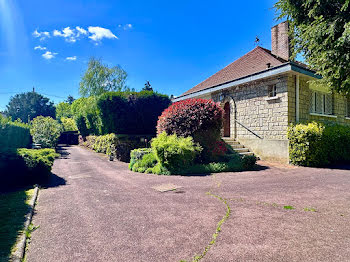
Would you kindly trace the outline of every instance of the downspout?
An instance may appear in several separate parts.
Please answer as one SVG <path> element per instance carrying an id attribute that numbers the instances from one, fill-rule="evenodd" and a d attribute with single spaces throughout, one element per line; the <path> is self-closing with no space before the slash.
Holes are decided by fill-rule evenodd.
<path id="1" fill-rule="evenodd" d="M 300 122 L 299 121 L 299 103 L 300 87 L 299 75 L 297 73 L 296 78 L 296 108 L 295 113 L 296 113 L 295 117 L 296 119 L 296 123 Z"/>

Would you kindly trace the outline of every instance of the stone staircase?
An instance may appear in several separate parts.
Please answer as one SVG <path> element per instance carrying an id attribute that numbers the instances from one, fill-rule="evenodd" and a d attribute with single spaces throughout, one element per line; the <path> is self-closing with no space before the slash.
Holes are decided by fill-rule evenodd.
<path id="1" fill-rule="evenodd" d="M 228 144 L 239 154 L 243 156 L 244 155 L 253 155 L 253 154 L 249 149 L 244 147 L 245 146 L 241 144 L 233 138 L 223 137 L 221 138 Z"/>

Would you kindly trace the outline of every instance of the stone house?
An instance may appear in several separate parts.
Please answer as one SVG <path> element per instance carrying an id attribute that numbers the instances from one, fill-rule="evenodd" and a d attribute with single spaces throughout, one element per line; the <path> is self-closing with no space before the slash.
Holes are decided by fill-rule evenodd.
<path id="1" fill-rule="evenodd" d="M 288 22 L 283 22 L 271 28 L 271 51 L 258 46 L 235 61 L 178 97 L 173 100 L 178 101 L 190 98 L 199 98 L 212 99 L 216 102 L 220 102 L 225 111 L 223 134 L 223 138 L 245 153 L 253 152 L 262 159 L 272 159 L 282 161 L 288 161 L 288 148 L 287 129 L 290 123 L 306 122 L 313 121 L 336 122 L 344 124 L 350 124 L 350 100 L 340 95 L 332 93 L 328 90 L 312 83 L 310 80 L 316 80 L 320 78 L 304 64 L 290 60 L 290 40 L 288 34 Z"/>

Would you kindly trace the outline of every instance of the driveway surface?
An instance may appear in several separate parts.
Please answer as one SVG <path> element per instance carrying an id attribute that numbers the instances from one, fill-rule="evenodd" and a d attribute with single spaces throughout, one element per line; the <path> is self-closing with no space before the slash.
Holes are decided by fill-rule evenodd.
<path id="1" fill-rule="evenodd" d="M 350 261 L 350 171 L 343 169 L 294 168 L 286 166 L 264 166 L 261 170 L 237 173 L 223 173 L 210 176 L 161 176 L 133 173 L 127 169 L 127 164 L 116 161 L 110 162 L 106 157 L 77 146 L 63 148 L 63 156 L 55 161 L 53 168 L 54 178 L 48 187 L 40 191 L 33 224 L 40 227 L 32 233 L 32 237 L 27 254 L 27 261 L 134 261 L 191 261 L 195 255 L 200 255 L 208 245 L 216 231 L 217 224 L 225 215 L 228 207 L 220 199 L 206 193 L 211 193 L 225 199 L 231 210 L 230 216 L 222 225 L 216 241 L 200 261 Z M 164 192 L 158 190 L 166 188 L 168 184 L 178 189 Z"/>

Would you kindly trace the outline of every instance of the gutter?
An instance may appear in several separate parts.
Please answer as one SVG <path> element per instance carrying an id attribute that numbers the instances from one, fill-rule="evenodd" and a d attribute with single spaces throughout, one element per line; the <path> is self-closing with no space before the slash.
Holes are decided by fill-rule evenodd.
<path id="1" fill-rule="evenodd" d="M 198 91 L 185 95 L 179 96 L 171 101 L 175 102 L 191 98 L 221 90 L 226 89 L 243 84 L 253 81 L 259 80 L 265 78 L 292 71 L 307 75 L 316 78 L 321 78 L 320 76 L 316 75 L 314 71 L 304 68 L 293 62 L 289 62 L 264 70 L 244 77 L 236 79 L 232 81 L 215 86 Z"/>

